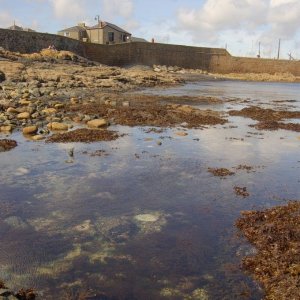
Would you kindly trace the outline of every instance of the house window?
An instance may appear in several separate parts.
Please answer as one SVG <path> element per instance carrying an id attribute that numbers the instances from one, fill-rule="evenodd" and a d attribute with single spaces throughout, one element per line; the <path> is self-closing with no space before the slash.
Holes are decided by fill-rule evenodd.
<path id="1" fill-rule="evenodd" d="M 70 35 L 70 32 L 64 32 L 64 36 L 67 37 L 71 36 Z"/>
<path id="2" fill-rule="evenodd" d="M 108 32 L 108 41 L 110 42 L 114 42 L 114 32 Z"/>
<path id="3" fill-rule="evenodd" d="M 123 35 L 123 42 L 126 42 L 127 40 L 127 39 L 126 35 Z"/>

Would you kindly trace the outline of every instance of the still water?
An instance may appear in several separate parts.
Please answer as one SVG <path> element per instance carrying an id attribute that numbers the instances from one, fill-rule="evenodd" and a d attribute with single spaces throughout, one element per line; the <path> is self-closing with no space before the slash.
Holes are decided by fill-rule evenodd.
<path id="1" fill-rule="evenodd" d="M 16 132 L 9 137 L 18 141 L 18 147 L 9 152 L 0 153 L 0 276 L 11 288 L 33 287 L 38 290 L 40 299 L 77 299 L 81 296 L 87 296 L 91 299 L 260 299 L 263 294 L 259 286 L 240 270 L 241 257 L 256 252 L 235 230 L 234 223 L 242 210 L 260 209 L 300 199 L 300 134 L 289 131 L 258 131 L 248 126 L 256 121 L 238 117 L 228 117 L 230 123 L 201 130 L 187 130 L 188 136 L 175 135 L 183 128 L 167 129 L 160 133 L 145 133 L 148 128 L 116 126 L 111 128 L 127 135 L 115 141 L 86 144 L 50 144 L 29 141 Z M 241 98 L 240 107 L 244 99 L 252 100 L 263 105 L 300 109 L 300 85 L 283 84 L 205 81 L 174 88 L 143 91 L 168 95 L 202 95 L 217 96 L 224 99 Z M 206 170 L 210 168 L 223 167 L 233 170 L 236 174 L 223 179 L 214 176 Z M 234 194 L 234 186 L 246 187 L 250 194 L 246 199 Z M 253 166 L 253 171 L 235 170 L 239 165 Z M 221 107 L 225 111 L 235 106 L 224 102 Z M 68 158 L 68 150 L 74 147 L 74 159 Z"/>

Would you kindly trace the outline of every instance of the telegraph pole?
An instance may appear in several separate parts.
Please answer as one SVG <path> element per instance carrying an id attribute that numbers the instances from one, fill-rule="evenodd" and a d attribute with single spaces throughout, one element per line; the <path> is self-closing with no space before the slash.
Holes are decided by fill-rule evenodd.
<path id="1" fill-rule="evenodd" d="M 278 53 L 277 58 L 279 61 L 280 53 L 281 43 L 281 39 L 279 39 L 278 46 Z"/>

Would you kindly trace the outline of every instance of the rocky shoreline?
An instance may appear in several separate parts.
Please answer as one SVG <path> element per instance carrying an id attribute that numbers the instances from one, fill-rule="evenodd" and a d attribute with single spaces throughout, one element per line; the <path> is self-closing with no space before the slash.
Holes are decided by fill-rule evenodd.
<path id="1" fill-rule="evenodd" d="M 156 97 L 127 94 L 125 92 L 133 91 L 139 88 L 176 85 L 184 82 L 174 70 L 172 75 L 170 69 L 162 70 L 159 73 L 146 67 L 139 66 L 128 69 L 109 67 L 91 62 L 72 53 L 64 51 L 45 50 L 35 54 L 21 54 L 0 50 L 0 55 L 2 59 L 0 63 L 1 76 L 0 95 L 0 132 L 9 133 L 15 130 L 21 130 L 26 137 L 36 141 L 45 139 L 52 132 L 65 132 L 77 125 L 93 129 L 106 128 L 111 124 L 116 124 L 134 126 L 140 125 L 155 126 L 172 126 L 181 125 L 189 128 L 210 125 L 223 124 L 227 121 L 218 113 L 212 111 L 196 109 L 187 105 L 167 104 L 173 100 L 166 96 L 158 102 Z M 197 100 L 213 102 L 217 99 L 208 98 Z M 162 104 L 162 100 L 166 101 Z"/>

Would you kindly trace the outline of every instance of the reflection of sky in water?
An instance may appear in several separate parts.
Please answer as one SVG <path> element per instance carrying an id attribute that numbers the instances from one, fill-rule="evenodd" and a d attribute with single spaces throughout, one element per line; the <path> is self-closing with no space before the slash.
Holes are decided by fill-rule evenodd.
<path id="1" fill-rule="evenodd" d="M 257 290 L 237 269 L 232 270 L 231 262 L 237 265 L 240 259 L 235 254 L 243 251 L 240 241 L 233 238 L 233 224 L 241 210 L 270 206 L 300 198 L 299 183 L 300 178 L 299 134 L 287 131 L 258 131 L 248 126 L 252 120 L 235 117 L 229 119 L 231 123 L 202 130 L 190 130 L 188 136 L 180 137 L 175 134 L 179 129 L 171 129 L 159 134 L 147 134 L 139 128 L 116 127 L 115 129 L 129 134 L 116 141 L 108 143 L 78 144 L 50 144 L 27 142 L 17 132 L 10 137 L 18 140 L 19 146 L 12 151 L 0 154 L 0 204 L 9 207 L 1 212 L 0 231 L 0 262 L 2 266 L 0 276 L 13 286 L 19 287 L 29 285 L 37 286 L 47 299 L 47 288 L 64 289 L 91 288 L 109 293 L 116 297 L 163 299 L 163 294 L 171 293 L 171 298 L 181 299 L 199 288 L 208 291 L 213 299 L 219 299 L 220 294 L 231 296 L 241 293 L 242 281 L 246 281 L 254 292 L 252 299 L 258 299 Z M 236 171 L 236 175 L 223 179 L 216 178 L 206 171 L 210 167 L 224 167 L 232 169 L 240 164 L 254 166 L 254 172 Z M 235 196 L 233 186 L 246 186 L 251 196 L 245 199 Z M 153 216 L 155 223 L 136 222 L 135 215 Z M 68 163 L 67 149 L 75 147 L 74 163 Z M 109 155 L 100 157 L 84 154 L 104 149 Z M 158 140 L 162 140 L 162 146 L 157 145 Z M 230 125 L 239 126 L 233 129 Z"/>
<path id="2" fill-rule="evenodd" d="M 183 86 L 179 86 L 167 89 L 165 88 L 147 89 L 143 91 L 150 94 L 169 95 L 184 96 L 182 95 L 199 96 L 211 96 L 223 98 L 238 98 L 256 100 L 295 100 L 300 101 L 300 96 L 299 92 L 300 88 L 300 83 L 283 83 L 261 82 L 255 82 L 235 81 L 226 80 L 222 81 L 202 81 L 200 84 L 196 82 L 188 83 Z"/>

